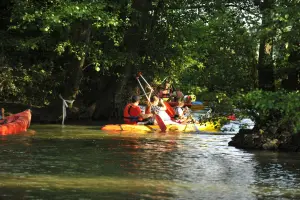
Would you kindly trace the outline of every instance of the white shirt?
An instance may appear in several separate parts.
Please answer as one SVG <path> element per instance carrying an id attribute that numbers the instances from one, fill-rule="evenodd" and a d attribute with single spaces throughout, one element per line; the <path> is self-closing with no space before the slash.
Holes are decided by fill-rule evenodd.
<path id="1" fill-rule="evenodd" d="M 179 116 L 181 116 L 185 113 L 183 113 L 183 109 L 180 107 L 176 107 L 175 110 L 175 114 Z"/>

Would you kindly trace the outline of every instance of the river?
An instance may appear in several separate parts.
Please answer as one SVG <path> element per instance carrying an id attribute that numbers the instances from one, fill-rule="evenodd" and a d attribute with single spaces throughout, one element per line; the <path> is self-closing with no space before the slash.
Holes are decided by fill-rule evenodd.
<path id="1" fill-rule="evenodd" d="M 198 134 L 161 134 L 157 133 L 143 134 L 110 134 L 100 131 L 99 127 L 89 126 L 32 125 L 28 133 L 20 135 L 0 136 L 0 199 L 84 199 L 180 199 L 184 200 L 191 199 L 248 199 L 300 199 L 300 153 L 282 153 L 266 151 L 249 151 L 237 149 L 227 145 L 233 135 L 213 135 L 208 133 Z"/>

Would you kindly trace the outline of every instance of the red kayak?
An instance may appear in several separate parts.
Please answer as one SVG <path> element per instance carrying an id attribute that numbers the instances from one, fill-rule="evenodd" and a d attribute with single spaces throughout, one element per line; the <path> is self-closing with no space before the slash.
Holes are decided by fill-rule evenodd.
<path id="1" fill-rule="evenodd" d="M 25 110 L 25 111 L 5 117 L 5 119 L 4 120 L 0 120 L 0 135 L 16 134 L 22 132 L 27 131 L 27 128 L 29 128 L 31 120 L 31 111 L 29 110 Z"/>

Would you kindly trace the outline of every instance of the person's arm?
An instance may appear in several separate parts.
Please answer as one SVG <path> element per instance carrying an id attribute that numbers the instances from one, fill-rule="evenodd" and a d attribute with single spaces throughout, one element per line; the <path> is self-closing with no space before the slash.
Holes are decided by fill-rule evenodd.
<path id="1" fill-rule="evenodd" d="M 152 113 L 147 113 L 149 114 L 140 114 L 140 117 L 144 119 L 154 116 L 153 115 Z"/>
<path id="2" fill-rule="evenodd" d="M 151 105 L 149 103 L 146 107 L 145 112 L 145 114 L 147 114 L 151 113 Z"/>
<path id="3" fill-rule="evenodd" d="M 163 99 L 160 99 L 160 104 L 163 106 L 159 108 L 161 109 L 159 110 L 164 110 L 162 111 L 167 110 L 167 108 L 163 101 Z"/>
<path id="4" fill-rule="evenodd" d="M 139 117 L 143 119 L 145 119 L 153 116 L 153 114 L 152 113 L 144 114 L 142 113 L 140 108 L 141 107 L 137 106 L 137 112 L 139 113 L 138 116 Z"/>

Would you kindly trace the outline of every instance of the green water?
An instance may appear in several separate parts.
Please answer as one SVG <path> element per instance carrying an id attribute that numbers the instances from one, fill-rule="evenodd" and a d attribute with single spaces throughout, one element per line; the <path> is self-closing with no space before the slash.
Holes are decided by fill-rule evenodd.
<path id="1" fill-rule="evenodd" d="M 281 153 L 261 151 L 243 151 L 227 145 L 233 135 L 189 134 L 118 134 L 109 134 L 101 132 L 99 127 L 78 126 L 42 125 L 33 125 L 28 133 L 20 135 L 0 136 L 0 199 L 120 199 L 258 199 L 300 199 L 300 154 L 294 153 Z"/>

